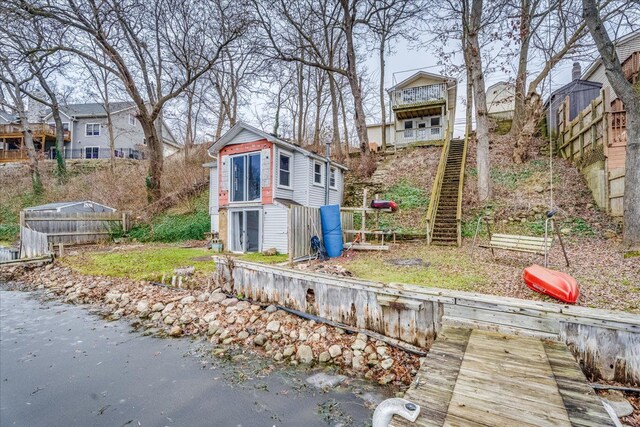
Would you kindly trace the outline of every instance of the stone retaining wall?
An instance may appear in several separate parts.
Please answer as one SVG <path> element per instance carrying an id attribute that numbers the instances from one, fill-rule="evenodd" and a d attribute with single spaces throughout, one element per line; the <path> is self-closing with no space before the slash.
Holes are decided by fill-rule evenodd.
<path id="1" fill-rule="evenodd" d="M 272 266 L 220 257 L 216 260 L 218 277 L 228 292 L 243 295 L 256 301 L 274 303 L 356 327 L 374 331 L 410 344 L 425 348 L 430 346 L 443 324 L 491 330 L 566 342 L 587 372 L 596 377 L 640 385 L 640 316 L 626 313 L 471 293 L 443 290 L 404 284 L 387 284 L 300 271 L 294 269 Z"/>

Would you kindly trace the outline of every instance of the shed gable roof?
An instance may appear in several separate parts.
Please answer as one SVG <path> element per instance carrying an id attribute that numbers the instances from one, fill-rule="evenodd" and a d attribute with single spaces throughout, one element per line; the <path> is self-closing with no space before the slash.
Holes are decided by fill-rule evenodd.
<path id="1" fill-rule="evenodd" d="M 298 152 L 306 156 L 314 158 L 321 161 L 325 161 L 325 158 L 314 153 L 290 142 L 283 140 L 241 121 L 239 121 L 228 131 L 223 135 L 209 148 L 209 152 L 213 155 L 217 154 L 222 148 L 231 143 L 244 130 L 256 135 L 256 140 L 260 140 L 264 139 L 282 148 Z M 338 163 L 332 161 L 331 164 L 343 170 L 348 170 L 348 168 Z"/>

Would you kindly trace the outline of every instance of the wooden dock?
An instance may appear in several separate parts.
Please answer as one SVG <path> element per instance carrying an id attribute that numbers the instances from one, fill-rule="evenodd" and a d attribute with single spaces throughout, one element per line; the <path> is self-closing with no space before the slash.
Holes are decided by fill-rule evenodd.
<path id="1" fill-rule="evenodd" d="M 573 426 L 615 426 L 565 344 L 550 341 L 480 330 L 445 327 L 437 337 L 405 398 L 421 405 L 421 414 L 415 423 L 409 423 L 396 417 L 391 425 L 396 426 Z"/>

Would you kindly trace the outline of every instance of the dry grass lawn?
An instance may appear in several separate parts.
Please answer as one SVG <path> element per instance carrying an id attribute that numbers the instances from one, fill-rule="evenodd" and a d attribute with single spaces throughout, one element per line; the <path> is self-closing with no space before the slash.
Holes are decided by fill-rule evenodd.
<path id="1" fill-rule="evenodd" d="M 332 264 L 339 264 L 357 277 L 386 283 L 397 282 L 431 287 L 475 292 L 512 297 L 555 302 L 550 298 L 529 290 L 522 279 L 523 269 L 533 263 L 543 264 L 543 256 L 506 251 L 497 251 L 494 259 L 490 250 L 481 248 L 472 249 L 471 239 L 466 239 L 462 248 L 451 247 L 429 246 L 423 243 L 403 243 L 386 252 L 348 252 L 346 256 L 328 261 Z M 578 305 L 590 307 L 625 311 L 640 314 L 640 258 L 624 258 L 618 241 L 580 238 L 568 239 L 565 243 L 571 266 L 566 268 L 559 245 L 554 245 L 550 257 L 550 268 L 565 272 L 576 278 L 580 287 Z M 426 266 L 398 266 L 391 264 L 390 259 L 422 258 Z"/>

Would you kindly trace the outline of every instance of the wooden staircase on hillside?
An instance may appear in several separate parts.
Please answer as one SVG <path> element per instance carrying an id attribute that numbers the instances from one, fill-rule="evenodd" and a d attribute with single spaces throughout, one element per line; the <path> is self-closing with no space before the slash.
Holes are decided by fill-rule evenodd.
<path id="1" fill-rule="evenodd" d="M 433 185 L 430 212 L 429 243 L 440 245 L 461 245 L 461 203 L 467 147 L 466 140 L 452 139 L 444 147 L 435 181 Z"/>

